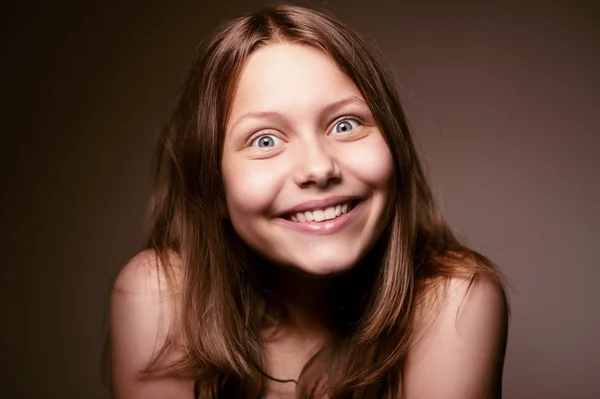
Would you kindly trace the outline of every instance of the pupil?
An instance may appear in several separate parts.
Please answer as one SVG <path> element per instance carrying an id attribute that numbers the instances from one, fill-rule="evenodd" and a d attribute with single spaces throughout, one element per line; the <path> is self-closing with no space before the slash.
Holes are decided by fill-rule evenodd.
<path id="1" fill-rule="evenodd" d="M 346 132 L 350 130 L 351 130 L 351 126 L 346 122 L 341 122 L 338 124 L 337 131 L 340 132 Z"/>
<path id="2" fill-rule="evenodd" d="M 266 147 L 270 145 L 272 141 L 272 138 L 270 137 L 264 137 L 260 140 L 259 145 L 259 146 L 264 147 Z"/>

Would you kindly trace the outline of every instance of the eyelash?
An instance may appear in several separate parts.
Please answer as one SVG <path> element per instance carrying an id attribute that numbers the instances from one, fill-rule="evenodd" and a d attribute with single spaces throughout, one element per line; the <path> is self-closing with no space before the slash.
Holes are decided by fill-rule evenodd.
<path id="1" fill-rule="evenodd" d="M 351 120 L 356 122 L 360 125 L 363 125 L 364 122 L 359 118 L 354 116 L 344 116 L 342 117 L 337 119 L 332 125 L 332 129 L 340 122 L 346 120 Z"/>
<path id="2" fill-rule="evenodd" d="M 251 147 L 253 142 L 260 138 L 264 136 L 273 136 L 278 137 L 278 135 L 276 133 L 267 131 L 263 131 L 253 135 L 248 139 L 248 143 L 247 146 L 250 147 Z"/>
<path id="3" fill-rule="evenodd" d="M 250 145 L 257 139 L 264 136 L 277 136 L 277 134 L 273 132 L 266 131 L 262 131 L 252 135 L 248 140 L 248 146 L 252 146 Z M 363 125 L 364 123 L 359 117 L 347 115 L 339 118 L 334 122 L 331 125 L 331 130 L 338 123 L 344 120 L 351 120 L 356 122 L 360 125 Z M 328 135 L 330 134 L 329 132 Z"/>

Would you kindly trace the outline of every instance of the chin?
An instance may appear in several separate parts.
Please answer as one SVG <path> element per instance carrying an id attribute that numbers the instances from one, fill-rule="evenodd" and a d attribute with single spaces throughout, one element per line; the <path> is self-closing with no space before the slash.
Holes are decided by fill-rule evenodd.
<path id="1" fill-rule="evenodd" d="M 334 259 L 303 259 L 303 261 L 289 266 L 302 273 L 317 277 L 334 277 L 345 273 L 349 271 L 357 264 L 356 260 L 340 260 L 338 255 Z"/>

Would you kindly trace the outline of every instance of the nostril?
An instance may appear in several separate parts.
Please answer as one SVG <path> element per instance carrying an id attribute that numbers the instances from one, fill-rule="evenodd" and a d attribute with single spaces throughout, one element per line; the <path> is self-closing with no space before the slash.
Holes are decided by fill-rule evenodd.
<path id="1" fill-rule="evenodd" d="M 306 179 L 298 185 L 303 188 L 307 188 L 313 186 L 320 188 L 325 188 L 329 186 L 338 184 L 342 179 L 338 176 L 332 176 L 321 179 L 317 178 Z"/>

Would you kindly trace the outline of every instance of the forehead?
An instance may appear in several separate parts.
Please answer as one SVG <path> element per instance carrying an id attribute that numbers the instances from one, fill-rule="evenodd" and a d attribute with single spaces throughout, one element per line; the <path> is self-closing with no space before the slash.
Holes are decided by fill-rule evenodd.
<path id="1" fill-rule="evenodd" d="M 253 53 L 248 59 L 242 68 L 234 95 L 231 111 L 231 117 L 235 118 L 236 114 L 255 111 L 274 110 L 299 110 L 322 105 L 350 95 L 362 98 L 361 94 L 350 78 L 341 71 L 332 58 L 319 49 L 305 45 L 286 43 L 268 44 Z"/>

